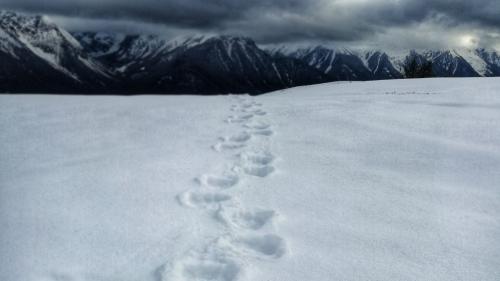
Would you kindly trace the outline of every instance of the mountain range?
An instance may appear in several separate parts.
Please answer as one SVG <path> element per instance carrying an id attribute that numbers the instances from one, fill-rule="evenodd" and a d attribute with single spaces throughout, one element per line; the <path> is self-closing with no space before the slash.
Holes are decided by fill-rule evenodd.
<path id="1" fill-rule="evenodd" d="M 412 60 L 432 63 L 434 75 L 440 77 L 481 77 L 500 76 L 500 56 L 497 51 L 484 49 L 412 50 L 395 53 L 382 50 L 360 50 L 322 46 L 294 47 L 288 45 L 274 46 L 259 46 L 250 38 L 238 36 L 212 35 L 203 35 L 168 38 L 156 35 L 133 35 L 102 32 L 68 32 L 44 16 L 33 16 L 0 10 L 0 92 L 8 93 L 127 94 L 207 94 L 246 93 L 257 94 L 290 87 L 342 80 L 357 81 L 405 78 L 405 66 Z"/>

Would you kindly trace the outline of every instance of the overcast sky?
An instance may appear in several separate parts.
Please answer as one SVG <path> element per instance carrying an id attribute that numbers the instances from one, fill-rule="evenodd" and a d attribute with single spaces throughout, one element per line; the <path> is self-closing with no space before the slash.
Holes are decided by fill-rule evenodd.
<path id="1" fill-rule="evenodd" d="M 66 28 L 70 30 L 116 31 L 158 33 L 170 36 L 192 33 L 209 33 L 243 35 L 251 37 L 261 44 L 298 43 L 316 43 L 320 42 L 351 47 L 410 48 L 483 47 L 500 49 L 500 0 L 0 0 L 0 8 L 49 15 Z"/>

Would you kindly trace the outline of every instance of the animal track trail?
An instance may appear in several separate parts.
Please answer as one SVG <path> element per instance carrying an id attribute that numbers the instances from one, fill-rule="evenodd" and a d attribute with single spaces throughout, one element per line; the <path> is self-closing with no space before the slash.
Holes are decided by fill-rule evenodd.
<path id="1" fill-rule="evenodd" d="M 262 106 L 264 104 L 248 99 L 244 100 L 242 100 L 241 103 L 242 106 L 245 107 L 257 106 L 258 107 Z"/>
<path id="2" fill-rule="evenodd" d="M 192 251 L 169 263 L 158 270 L 158 281 L 235 281 L 241 278 L 244 272 L 243 265 L 254 259 L 278 259 L 287 253 L 287 244 L 285 240 L 275 233 L 275 219 L 278 213 L 271 209 L 261 208 L 243 207 L 238 204 L 237 192 L 242 180 L 250 177 L 265 178 L 276 171 L 273 165 L 276 158 L 269 150 L 269 137 L 275 135 L 272 126 L 264 120 L 267 112 L 262 109 L 263 105 L 248 98 L 234 97 L 237 103 L 230 106 L 231 115 L 224 120 L 227 125 L 236 124 L 241 131 L 225 136 L 219 137 L 218 142 L 211 147 L 218 152 L 233 152 L 228 164 L 232 169 L 221 172 L 210 172 L 201 174 L 196 180 L 199 184 L 199 189 L 191 189 L 178 195 L 176 199 L 183 206 L 203 210 L 212 216 L 214 222 L 223 227 L 222 235 L 209 242 L 203 251 Z M 231 196 L 223 191 L 230 190 Z M 248 187 L 252 188 L 250 180 Z"/>
<path id="3" fill-rule="evenodd" d="M 197 253 L 190 253 L 183 258 L 172 263 L 162 266 L 158 271 L 158 281 L 236 281 L 242 273 L 242 268 L 236 260 L 232 259 L 219 250 L 214 250 L 211 244 L 205 252 Z"/>
<path id="4" fill-rule="evenodd" d="M 229 226 L 233 228 L 245 230 L 254 230 L 254 231 L 262 229 L 268 225 L 272 225 L 274 217 L 276 216 L 276 212 L 273 210 L 262 209 L 246 210 L 239 208 L 231 208 L 220 208 L 215 214 L 216 219 L 224 224 Z"/>
<path id="5" fill-rule="evenodd" d="M 225 137 L 222 138 L 222 141 L 231 142 L 239 142 L 241 143 L 249 141 L 251 139 L 252 135 L 247 132 L 242 132 L 231 136 Z"/>
<path id="6" fill-rule="evenodd" d="M 246 147 L 244 143 L 232 143 L 224 142 L 220 142 L 211 147 L 216 151 L 219 152 L 230 150 L 234 150 Z"/>
<path id="7" fill-rule="evenodd" d="M 264 178 L 268 176 L 275 171 L 275 167 L 271 165 L 275 158 L 271 153 L 263 151 L 259 152 L 252 152 L 248 151 L 240 154 L 240 164 L 234 168 L 238 171 L 241 171 L 248 175 Z"/>
<path id="8" fill-rule="evenodd" d="M 271 129 L 271 125 L 268 123 L 264 121 L 256 120 L 248 120 L 250 121 L 245 123 L 244 122 L 243 127 L 248 130 L 249 133 L 256 136 L 269 136 L 267 137 L 274 135 L 274 131 Z"/>
<path id="9" fill-rule="evenodd" d="M 245 109 L 252 108 L 253 106 L 253 104 L 251 103 L 243 103 L 241 106 L 241 108 Z"/>
<path id="10" fill-rule="evenodd" d="M 261 121 L 257 121 L 255 122 L 249 122 L 245 124 L 244 125 L 245 128 L 257 130 L 265 130 L 270 128 L 271 126 L 267 123 Z"/>
<path id="11" fill-rule="evenodd" d="M 241 132 L 243 133 L 236 134 L 231 136 L 221 137 L 219 142 L 213 146 L 213 150 L 220 152 L 226 150 L 232 150 L 239 149 L 245 147 L 245 143 L 249 141 L 252 137 L 251 133 L 245 132 Z"/>
<path id="12" fill-rule="evenodd" d="M 254 114 L 244 114 L 242 115 L 232 115 L 228 117 L 225 121 L 227 123 L 241 123 L 246 122 L 254 117 Z"/>
<path id="13" fill-rule="evenodd" d="M 221 174 L 204 174 L 196 180 L 203 186 L 223 189 L 227 189 L 237 185 L 240 179 L 239 176 L 233 173 L 225 173 Z"/>
<path id="14" fill-rule="evenodd" d="M 256 258 L 273 259 L 277 259 L 283 256 L 287 250 L 286 241 L 281 237 L 274 234 L 243 234 L 230 237 L 224 237 L 219 242 L 220 247 L 226 251 L 236 253 L 240 255 L 251 256 Z"/>
<path id="15" fill-rule="evenodd" d="M 275 156 L 269 152 L 265 151 L 247 151 L 240 154 L 239 157 L 243 162 L 255 164 L 265 165 L 269 164 L 273 162 L 275 158 Z"/>
<path id="16" fill-rule="evenodd" d="M 231 116 L 226 119 L 225 118 L 225 122 L 230 124 L 235 123 L 243 123 L 247 121 L 244 119 L 240 119 L 237 117 L 236 117 Z"/>
<path id="17" fill-rule="evenodd" d="M 279 258 L 284 255 L 286 251 L 286 247 L 284 239 L 279 236 L 272 234 L 266 234 L 264 235 L 248 235 L 239 237 L 233 241 L 234 244 L 241 247 L 240 250 L 252 252 L 260 256 L 272 258 Z"/>
<path id="18" fill-rule="evenodd" d="M 258 110 L 250 109 L 243 109 L 242 111 L 243 113 L 247 113 L 259 116 L 263 116 L 267 114 L 267 112 L 262 110 L 263 109 L 256 109 Z"/>
<path id="19" fill-rule="evenodd" d="M 252 101 L 253 102 L 244 102 L 239 105 L 239 106 L 243 111 L 246 110 L 254 109 L 259 108 L 263 106 L 263 104 Z"/>
<path id="20" fill-rule="evenodd" d="M 253 118 L 255 116 L 252 114 L 246 114 L 238 116 L 238 118 L 246 120 Z"/>
<path id="21" fill-rule="evenodd" d="M 260 108 L 263 105 L 260 103 L 258 103 L 254 101 L 240 100 L 240 104 L 234 104 L 231 106 L 230 111 L 235 112 L 240 112 L 245 114 L 251 114 L 255 116 L 263 116 L 267 114 L 267 112 L 266 112 Z M 233 117 L 233 119 L 237 119 L 235 118 Z"/>
<path id="22" fill-rule="evenodd" d="M 178 195 L 177 198 L 178 201 L 181 205 L 192 208 L 207 209 L 218 209 L 222 203 L 231 199 L 232 197 L 227 194 L 215 191 L 190 190 L 188 190 Z"/>
<path id="23" fill-rule="evenodd" d="M 274 166 L 268 165 L 249 165 L 247 164 L 240 168 L 248 175 L 264 178 L 268 176 L 274 172 L 275 170 Z"/>
<path id="24" fill-rule="evenodd" d="M 190 261 L 186 261 L 182 264 L 177 265 L 176 272 L 176 276 L 170 280 L 200 280 L 227 281 L 231 281 L 236 280 L 240 270 L 238 266 L 234 263 L 230 261 L 206 260 L 194 260 Z"/>
<path id="25" fill-rule="evenodd" d="M 254 131 L 250 131 L 250 134 L 257 136 L 266 136 L 268 137 L 274 135 L 274 131 L 272 130 L 256 130 Z"/>

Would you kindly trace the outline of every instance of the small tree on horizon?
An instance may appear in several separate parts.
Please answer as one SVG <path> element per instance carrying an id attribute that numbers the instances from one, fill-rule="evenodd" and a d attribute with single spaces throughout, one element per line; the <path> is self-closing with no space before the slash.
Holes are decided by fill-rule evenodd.
<path id="1" fill-rule="evenodd" d="M 424 78 L 433 77 L 433 65 L 431 61 L 425 61 L 421 63 L 420 64 L 414 56 L 412 60 L 404 66 L 405 76 L 407 78 Z"/>

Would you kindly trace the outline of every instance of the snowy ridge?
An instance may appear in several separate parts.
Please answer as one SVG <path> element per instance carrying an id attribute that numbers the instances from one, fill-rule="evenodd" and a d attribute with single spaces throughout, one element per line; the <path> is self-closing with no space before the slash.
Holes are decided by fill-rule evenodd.
<path id="1" fill-rule="evenodd" d="M 18 41 L 14 39 L 11 35 L 6 32 L 1 28 L 0 29 L 0 49 L 16 58 L 18 58 L 18 57 L 15 52 L 15 48 L 20 48 L 21 46 Z"/>
<path id="2" fill-rule="evenodd" d="M 479 75 L 484 76 L 492 76 L 492 72 L 488 69 L 488 62 L 479 56 L 479 50 L 463 49 L 457 49 L 452 51 L 457 56 L 461 57 L 467 61 L 471 66 Z"/>
<path id="3" fill-rule="evenodd" d="M 382 50 L 361 50 L 321 46 L 289 45 L 275 46 L 265 49 L 258 46 L 252 39 L 241 36 L 211 35 L 194 35 L 171 38 L 155 35 L 132 35 L 101 32 L 78 32 L 71 35 L 44 16 L 30 16 L 3 11 L 0 15 L 0 54 L 5 65 L 0 88 L 4 92 L 78 92 L 97 93 L 103 90 L 116 93 L 165 93 L 172 94 L 195 93 L 200 94 L 245 93 L 257 94 L 285 88 L 335 81 L 361 81 L 405 78 L 404 68 L 415 57 L 419 63 L 432 62 L 434 77 L 461 77 L 500 76 L 500 59 L 497 52 L 482 49 L 474 50 L 424 50 L 393 53 Z M 28 73 L 27 82 L 20 79 L 24 73 Z"/>
<path id="4" fill-rule="evenodd" d="M 6 12 L 0 13 L 0 27 L 4 33 L 8 33 L 12 37 L 18 42 L 17 46 L 21 45 L 27 48 L 39 57 L 47 62 L 56 69 L 66 74 L 76 80 L 78 80 L 78 76 L 60 65 L 62 44 L 67 44 L 75 48 L 81 48 L 80 44 L 68 34 L 62 31 L 51 21 L 45 16 L 36 16 L 32 17 L 22 16 L 14 13 Z"/>
<path id="5" fill-rule="evenodd" d="M 178 37 L 169 39 L 154 35 L 128 35 L 118 44 L 106 41 L 104 45 L 97 34 L 75 35 L 89 52 L 101 49 L 107 53 L 97 58 L 120 75 L 124 82 L 123 87 L 128 89 L 140 86 L 158 91 L 173 91 L 177 93 L 189 92 L 228 93 L 239 93 L 244 92 L 259 93 L 299 85 L 318 83 L 322 81 L 321 75 L 314 69 L 293 59 L 275 59 L 257 46 L 254 41 L 249 38 L 240 36 L 199 35 Z M 119 46 L 111 51 L 110 45 Z"/>
<path id="6" fill-rule="evenodd" d="M 333 48 L 322 46 L 278 46 L 267 47 L 266 49 L 270 55 L 277 56 L 291 57 L 302 60 L 310 65 L 327 74 L 331 74 L 343 81 L 348 79 L 361 80 L 404 78 L 404 65 L 407 63 L 410 56 L 416 56 L 432 62 L 435 67 L 436 71 L 435 75 L 439 77 L 443 76 L 447 77 L 496 76 L 500 75 L 499 69 L 500 65 L 496 51 L 489 51 L 482 49 L 473 50 L 465 49 L 442 50 L 396 51 L 371 50 L 361 49 Z M 341 75 L 343 69 L 349 72 L 349 76 Z M 342 55 L 342 58 L 336 59 L 336 55 Z"/>
<path id="7" fill-rule="evenodd" d="M 191 48 L 202 44 L 212 39 L 217 38 L 217 36 L 215 35 L 205 35 L 199 34 L 197 35 L 179 36 L 172 39 L 168 41 L 167 45 L 169 46 L 169 50 L 173 50 L 177 48 Z"/>
<path id="8" fill-rule="evenodd" d="M 69 84 L 76 82 L 76 85 L 82 85 L 86 83 L 90 80 L 97 85 L 102 85 L 104 82 L 100 80 L 113 79 L 112 74 L 99 63 L 86 54 L 82 46 L 73 36 L 63 29 L 59 27 L 46 16 L 32 16 L 9 12 L 0 12 L 0 50 L 3 50 L 10 58 L 17 60 L 18 67 L 22 67 L 28 69 L 32 68 L 30 64 L 34 64 L 43 63 L 62 74 L 73 82 L 65 82 Z M 53 79 L 60 80 L 60 78 L 53 77 Z M 34 56 L 38 59 L 29 59 Z M 50 75 L 55 76 L 58 74 L 51 74 Z M 38 74 L 33 73 L 34 77 Z"/>
<path id="9" fill-rule="evenodd" d="M 326 75 L 332 80 L 363 80 L 378 79 L 399 78 L 398 74 L 395 74 L 394 71 L 385 69 L 387 66 L 382 65 L 382 59 L 385 59 L 384 54 L 377 51 L 359 51 L 346 48 L 332 48 L 320 46 L 301 46 L 296 48 L 280 46 L 268 49 L 269 53 L 274 56 L 280 56 L 291 57 L 300 60 L 317 69 Z M 383 77 L 379 77 L 380 72 L 384 73 Z M 379 62 L 373 62 L 372 59 L 379 60 Z"/>
<path id="10" fill-rule="evenodd" d="M 406 59 L 408 55 L 409 54 L 397 52 L 399 53 L 396 54 L 392 53 L 389 55 L 389 59 L 394 68 L 400 73 L 404 73 L 404 66 L 406 62 Z"/>

